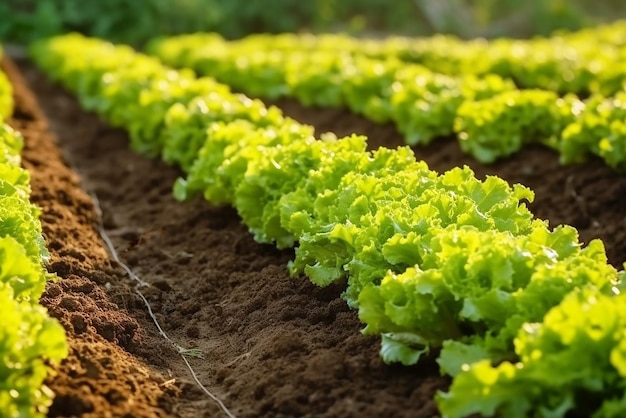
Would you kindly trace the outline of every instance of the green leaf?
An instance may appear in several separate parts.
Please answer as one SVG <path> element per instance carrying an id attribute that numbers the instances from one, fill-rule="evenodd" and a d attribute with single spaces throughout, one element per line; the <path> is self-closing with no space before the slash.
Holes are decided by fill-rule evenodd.
<path id="1" fill-rule="evenodd" d="M 45 280 L 41 266 L 29 256 L 24 248 L 17 240 L 10 236 L 0 237 L 0 282 L 4 283 L 12 288 L 14 297 L 21 301 L 28 301 L 32 303 L 37 303 L 40 296 L 43 292 L 45 284 Z M 29 224 L 23 224 L 22 228 L 27 229 Z"/>
<path id="2" fill-rule="evenodd" d="M 519 383 L 515 381 L 519 369 L 508 363 L 503 363 L 499 368 L 493 368 L 488 360 L 483 360 L 473 364 L 462 373 L 456 376 L 448 393 L 439 392 L 436 397 L 439 409 L 443 416 L 450 418 L 461 418 L 476 414 L 486 417 L 500 416 L 500 415 L 512 418 L 527 418 L 532 405 L 527 398 L 527 393 L 537 389 L 526 386 L 523 381 Z"/>
<path id="3" fill-rule="evenodd" d="M 427 342 L 418 337 L 410 334 L 386 333 L 381 335 L 382 340 L 380 353 L 382 358 L 385 363 L 392 363 L 399 362 L 405 365 L 413 365 L 417 363 L 423 354 L 427 354 L 429 350 Z"/>
<path id="4" fill-rule="evenodd" d="M 57 321 L 49 318 L 44 308 L 31 301 L 15 299 L 12 289 L 3 282 L 0 282 L 0 315 L 3 319 L 3 325 L 0 329 L 0 390 L 0 409 L 5 416 L 43 417 L 51 403 L 51 392 L 42 384 L 53 365 L 58 365 L 60 360 L 66 356 L 68 351 L 63 329 Z"/>
<path id="5" fill-rule="evenodd" d="M 622 375 L 626 317 L 626 296 L 605 294 L 591 284 L 575 289 L 564 298 L 561 303 L 550 309 L 541 322 L 523 324 L 515 340 L 515 350 L 520 360 L 515 362 L 504 361 L 494 367 L 488 359 L 464 366 L 454 380 L 449 393 L 437 395 L 442 414 L 453 417 L 479 413 L 490 416 L 496 413 L 500 416 L 531 416 L 561 418 L 573 411 L 582 416 L 611 416 L 622 409 L 625 392 Z"/>
<path id="6" fill-rule="evenodd" d="M 447 340 L 443 343 L 441 352 L 437 360 L 442 374 L 447 374 L 454 377 L 458 375 L 463 370 L 469 368 L 470 365 L 486 359 L 490 359 L 490 354 L 486 348 L 478 340 L 462 341 Z"/>

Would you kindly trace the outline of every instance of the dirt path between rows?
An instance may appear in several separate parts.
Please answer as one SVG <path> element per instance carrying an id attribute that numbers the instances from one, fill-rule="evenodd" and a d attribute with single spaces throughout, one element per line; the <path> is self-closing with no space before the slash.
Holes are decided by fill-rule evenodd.
<path id="1" fill-rule="evenodd" d="M 447 379 L 440 377 L 435 363 L 428 358 L 415 367 L 387 366 L 378 357 L 378 340 L 360 335 L 358 318 L 339 297 L 340 287 L 318 289 L 303 278 L 289 278 L 285 265 L 293 254 L 255 243 L 232 208 L 214 207 L 201 200 L 183 204 L 173 200 L 170 187 L 180 172 L 157 161 L 147 160 L 129 151 L 126 134 L 101 122 L 96 116 L 81 111 L 75 99 L 47 80 L 26 61 L 19 60 L 19 67 L 33 91 L 54 135 L 49 134 L 38 106 L 10 65 L 7 69 L 16 88 L 18 109 L 11 123 L 26 134 L 24 165 L 33 172 L 33 200 L 43 208 L 42 224 L 52 256 L 51 269 L 64 279 L 49 286 L 42 300 L 68 331 L 72 354 L 48 383 L 58 394 L 49 416 L 114 417 L 209 417 L 224 416 L 214 402 L 198 388 L 174 347 L 159 336 L 142 300 L 134 291 L 133 283 L 108 255 L 98 235 L 97 220 L 92 199 L 80 186 L 97 196 L 104 215 L 104 225 L 122 260 L 152 286 L 142 289 L 167 335 L 180 346 L 200 349 L 205 357 L 188 359 L 202 382 L 238 417 L 438 417 L 433 397 L 437 389 L 446 389 Z M 619 266 L 625 259 L 626 177 L 613 173 L 596 160 L 579 167 L 559 167 L 556 155 L 544 148 L 529 148 L 514 157 L 487 168 L 462 155 L 453 140 L 444 140 L 416 152 L 439 172 L 463 163 L 472 166 L 479 175 L 494 174 L 530 186 L 538 195 L 532 207 L 537 216 L 578 227 L 585 241 L 598 236 L 604 239 L 612 263 Z M 397 146 L 403 142 L 393 127 L 376 125 L 341 110 L 310 110 L 286 100 L 278 103 L 292 117 L 338 134 L 366 133 L 374 146 Z"/>

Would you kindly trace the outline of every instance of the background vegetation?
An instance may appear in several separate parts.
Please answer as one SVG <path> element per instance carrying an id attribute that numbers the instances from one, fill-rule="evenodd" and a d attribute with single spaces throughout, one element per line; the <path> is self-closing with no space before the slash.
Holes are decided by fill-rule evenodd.
<path id="1" fill-rule="evenodd" d="M 139 45 L 157 34 L 170 34 L 203 31 L 217 31 L 230 38 L 237 38 L 255 32 L 335 31 L 339 30 L 373 35 L 390 32 L 412 35 L 428 35 L 434 33 L 450 33 L 465 37 L 488 36 L 510 36 L 525 37 L 536 34 L 548 34 L 557 29 L 574 29 L 599 22 L 625 17 L 623 0 L 372 0 L 0 0 L 0 40 L 25 44 L 34 39 L 68 31 L 76 31 L 109 39 Z"/>

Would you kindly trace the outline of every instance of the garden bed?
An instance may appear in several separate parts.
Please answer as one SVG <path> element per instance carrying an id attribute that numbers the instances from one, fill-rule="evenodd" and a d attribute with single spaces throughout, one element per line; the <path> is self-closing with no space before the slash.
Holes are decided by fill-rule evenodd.
<path id="1" fill-rule="evenodd" d="M 235 416 L 327 417 L 390 416 L 437 417 L 433 396 L 438 389 L 445 389 L 449 379 L 440 377 L 435 362 L 427 358 L 414 367 L 385 366 L 378 356 L 378 339 L 361 336 L 357 315 L 339 298 L 341 287 L 317 288 L 304 277 L 290 278 L 285 265 L 294 253 L 255 243 L 232 208 L 212 206 L 199 199 L 187 204 L 174 201 L 170 188 L 180 173 L 159 161 L 149 160 L 129 151 L 126 133 L 109 127 L 92 114 L 81 111 L 75 99 L 48 81 L 25 60 L 18 60 L 19 69 L 4 63 L 16 91 L 17 110 L 11 124 L 25 134 L 24 165 L 32 171 L 33 201 L 43 209 L 42 226 L 52 257 L 49 268 L 64 279 L 49 286 L 42 301 L 67 329 L 71 354 L 48 384 L 58 394 L 49 416 L 172 416 L 191 417 L 220 415 L 218 405 L 198 387 L 175 347 L 159 334 L 140 296 L 134 290 L 135 283 L 109 255 L 99 235 L 97 214 L 89 192 L 98 197 L 104 226 L 123 262 L 151 286 L 141 289 L 166 334 L 179 346 L 200 349 L 204 358 L 188 358 L 199 379 Z M 537 195 L 531 209 L 538 217 L 577 227 L 584 242 L 599 236 L 605 242 L 610 262 L 619 268 L 626 259 L 626 241 L 623 214 L 626 210 L 626 178 L 611 171 L 598 159 L 577 167 L 560 167 L 556 153 L 537 145 L 489 167 L 477 163 L 462 154 L 452 138 L 415 151 L 437 171 L 468 163 L 480 177 L 490 173 L 529 186 Z M 404 141 L 392 126 L 376 125 L 342 110 L 305 109 L 290 100 L 276 103 L 291 117 L 341 135 L 358 132 L 369 136 L 371 146 L 399 146 Z M 36 98 L 24 84 L 19 72 L 25 77 Z M 43 113 L 47 119 L 53 135 L 48 132 Z"/>

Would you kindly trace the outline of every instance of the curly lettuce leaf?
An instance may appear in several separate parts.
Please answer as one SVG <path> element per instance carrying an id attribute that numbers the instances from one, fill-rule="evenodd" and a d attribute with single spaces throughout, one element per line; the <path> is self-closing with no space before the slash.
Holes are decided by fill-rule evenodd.
<path id="1" fill-rule="evenodd" d="M 476 361 L 475 355 L 481 353 L 493 361 L 511 358 L 514 338 L 524 323 L 539 321 L 571 291 L 582 286 L 592 284 L 608 294 L 618 281 L 616 269 L 607 264 L 603 246 L 597 241 L 582 249 L 576 231 L 570 227 L 560 227 L 550 232 L 543 223 L 537 222 L 532 234 L 516 236 L 506 231 L 502 232 L 451 225 L 434 233 L 424 254 L 421 258 L 421 264 L 408 268 L 401 274 L 389 271 L 379 284 L 365 285 L 358 296 L 359 317 L 366 325 L 364 332 L 368 334 L 391 333 L 410 334 L 427 342 L 430 347 L 444 347 L 440 365 L 444 373 L 456 375 L 459 371 L 459 364 L 470 364 Z M 455 344 L 446 344 L 446 340 L 457 340 Z M 439 334 L 433 334 L 433 328 L 439 329 Z"/>
<path id="2" fill-rule="evenodd" d="M 358 166 L 343 177 L 336 188 L 319 194 L 312 210 L 296 212 L 287 220 L 287 224 L 297 221 L 303 232 L 300 237 L 295 259 L 290 266 L 292 273 L 303 271 L 314 278 L 316 283 L 324 285 L 348 274 L 350 282 L 345 297 L 352 306 L 356 306 L 359 290 L 371 283 L 378 284 L 389 270 L 399 273 L 414 265 L 421 265 L 431 251 L 431 241 L 441 228 L 471 226 L 481 230 L 495 229 L 521 235 L 532 230 L 533 218 L 522 200 L 532 200 L 533 193 L 519 185 L 512 187 L 500 179 L 491 176 L 484 181 L 477 180 L 469 168 L 451 170 L 439 176 L 420 163 L 414 162 L 403 165 L 391 165 L 389 169 L 361 170 Z M 317 281 L 319 270 L 324 281 Z"/>
<path id="3" fill-rule="evenodd" d="M 262 151 L 269 147 L 285 146 L 293 142 L 313 138 L 314 131 L 313 127 L 300 124 L 289 118 L 285 118 L 284 123 L 279 126 L 259 127 L 246 120 L 237 120 L 230 122 L 218 122 L 211 124 L 207 132 L 207 138 L 192 166 L 186 179 L 178 179 L 175 185 L 174 192 L 177 199 L 182 200 L 188 199 L 199 193 L 203 194 L 206 200 L 213 203 L 232 203 L 235 190 L 247 171 L 248 163 L 263 158 Z"/>
<path id="4" fill-rule="evenodd" d="M 14 103 L 13 102 L 13 92 L 12 87 L 7 77 L 4 72 L 0 71 L 0 122 L 8 118 L 13 112 Z M 0 57 L 2 54 L 0 50 Z"/>
<path id="5" fill-rule="evenodd" d="M 257 147 L 257 153 L 264 158 L 249 159 L 245 174 L 235 190 L 234 206 L 258 242 L 275 242 L 281 248 L 292 246 L 297 238 L 281 224 L 281 197 L 297 189 L 299 185 L 305 182 L 310 172 L 317 170 L 321 167 L 341 165 L 345 167 L 344 161 L 353 161 L 364 156 L 365 138 L 356 136 L 339 139 L 333 136 L 323 136 L 319 141 L 311 137 L 294 141 L 283 146 L 271 147 Z M 341 170 L 334 175 L 341 176 Z"/>
<path id="6" fill-rule="evenodd" d="M 3 324 L 0 328 L 0 390 L 0 410 L 4 416 L 16 416 L 43 417 L 51 404 L 52 392 L 42 383 L 51 370 L 51 366 L 58 364 L 60 360 L 67 356 L 68 349 L 63 329 L 57 321 L 49 317 L 45 309 L 34 301 L 15 297 L 10 285 L 0 280 L 0 315 Z"/>
<path id="7" fill-rule="evenodd" d="M 21 158 L 20 154 L 24 144 L 23 138 L 21 134 L 5 123 L 0 123 L 0 163 L 15 166 L 20 166 Z M 0 122 L 2 119 L 0 116 Z"/>
<path id="8" fill-rule="evenodd" d="M 555 92 L 540 90 L 511 90 L 480 101 L 466 101 L 459 107 L 453 129 L 458 133 L 461 149 L 483 163 L 490 163 L 499 158 L 510 155 L 522 148 L 522 146 L 531 142 L 539 142 L 547 144 L 555 144 L 566 125 L 574 120 L 573 107 L 581 105 L 580 101 L 574 98 L 561 99 Z"/>
<path id="9" fill-rule="evenodd" d="M 625 388 L 622 382 L 625 376 L 626 328 L 626 298 L 622 295 L 607 294 L 590 285 L 574 290 L 546 314 L 542 322 L 524 324 L 515 340 L 515 350 L 520 360 L 515 362 L 506 361 L 494 366 L 487 359 L 463 367 L 462 371 L 454 380 L 448 393 L 438 393 L 437 400 L 442 414 L 452 418 L 463 417 L 478 413 L 484 416 L 543 417 L 564 417 L 573 410 L 578 416 L 601 417 L 616 417 L 626 412 L 624 401 Z"/>
<path id="10" fill-rule="evenodd" d="M 39 209 L 30 203 L 27 195 L 20 193 L 16 193 L 9 195 L 0 195 L 0 237 L 10 236 L 16 239 L 26 251 L 27 255 L 35 262 L 38 263 L 48 258 L 48 252 L 42 237 L 41 225 L 38 220 Z"/>
<path id="11" fill-rule="evenodd" d="M 177 103 L 169 108 L 165 117 L 165 130 L 163 134 L 163 145 L 162 158 L 169 163 L 177 163 L 186 173 L 190 170 L 200 150 L 207 140 L 207 129 L 215 122 L 228 122 L 239 119 L 247 120 L 259 127 L 276 126 L 281 126 L 285 121 L 281 110 L 273 106 L 267 107 L 259 100 L 254 100 L 240 94 L 223 94 L 214 93 L 194 98 L 187 104 Z"/>

